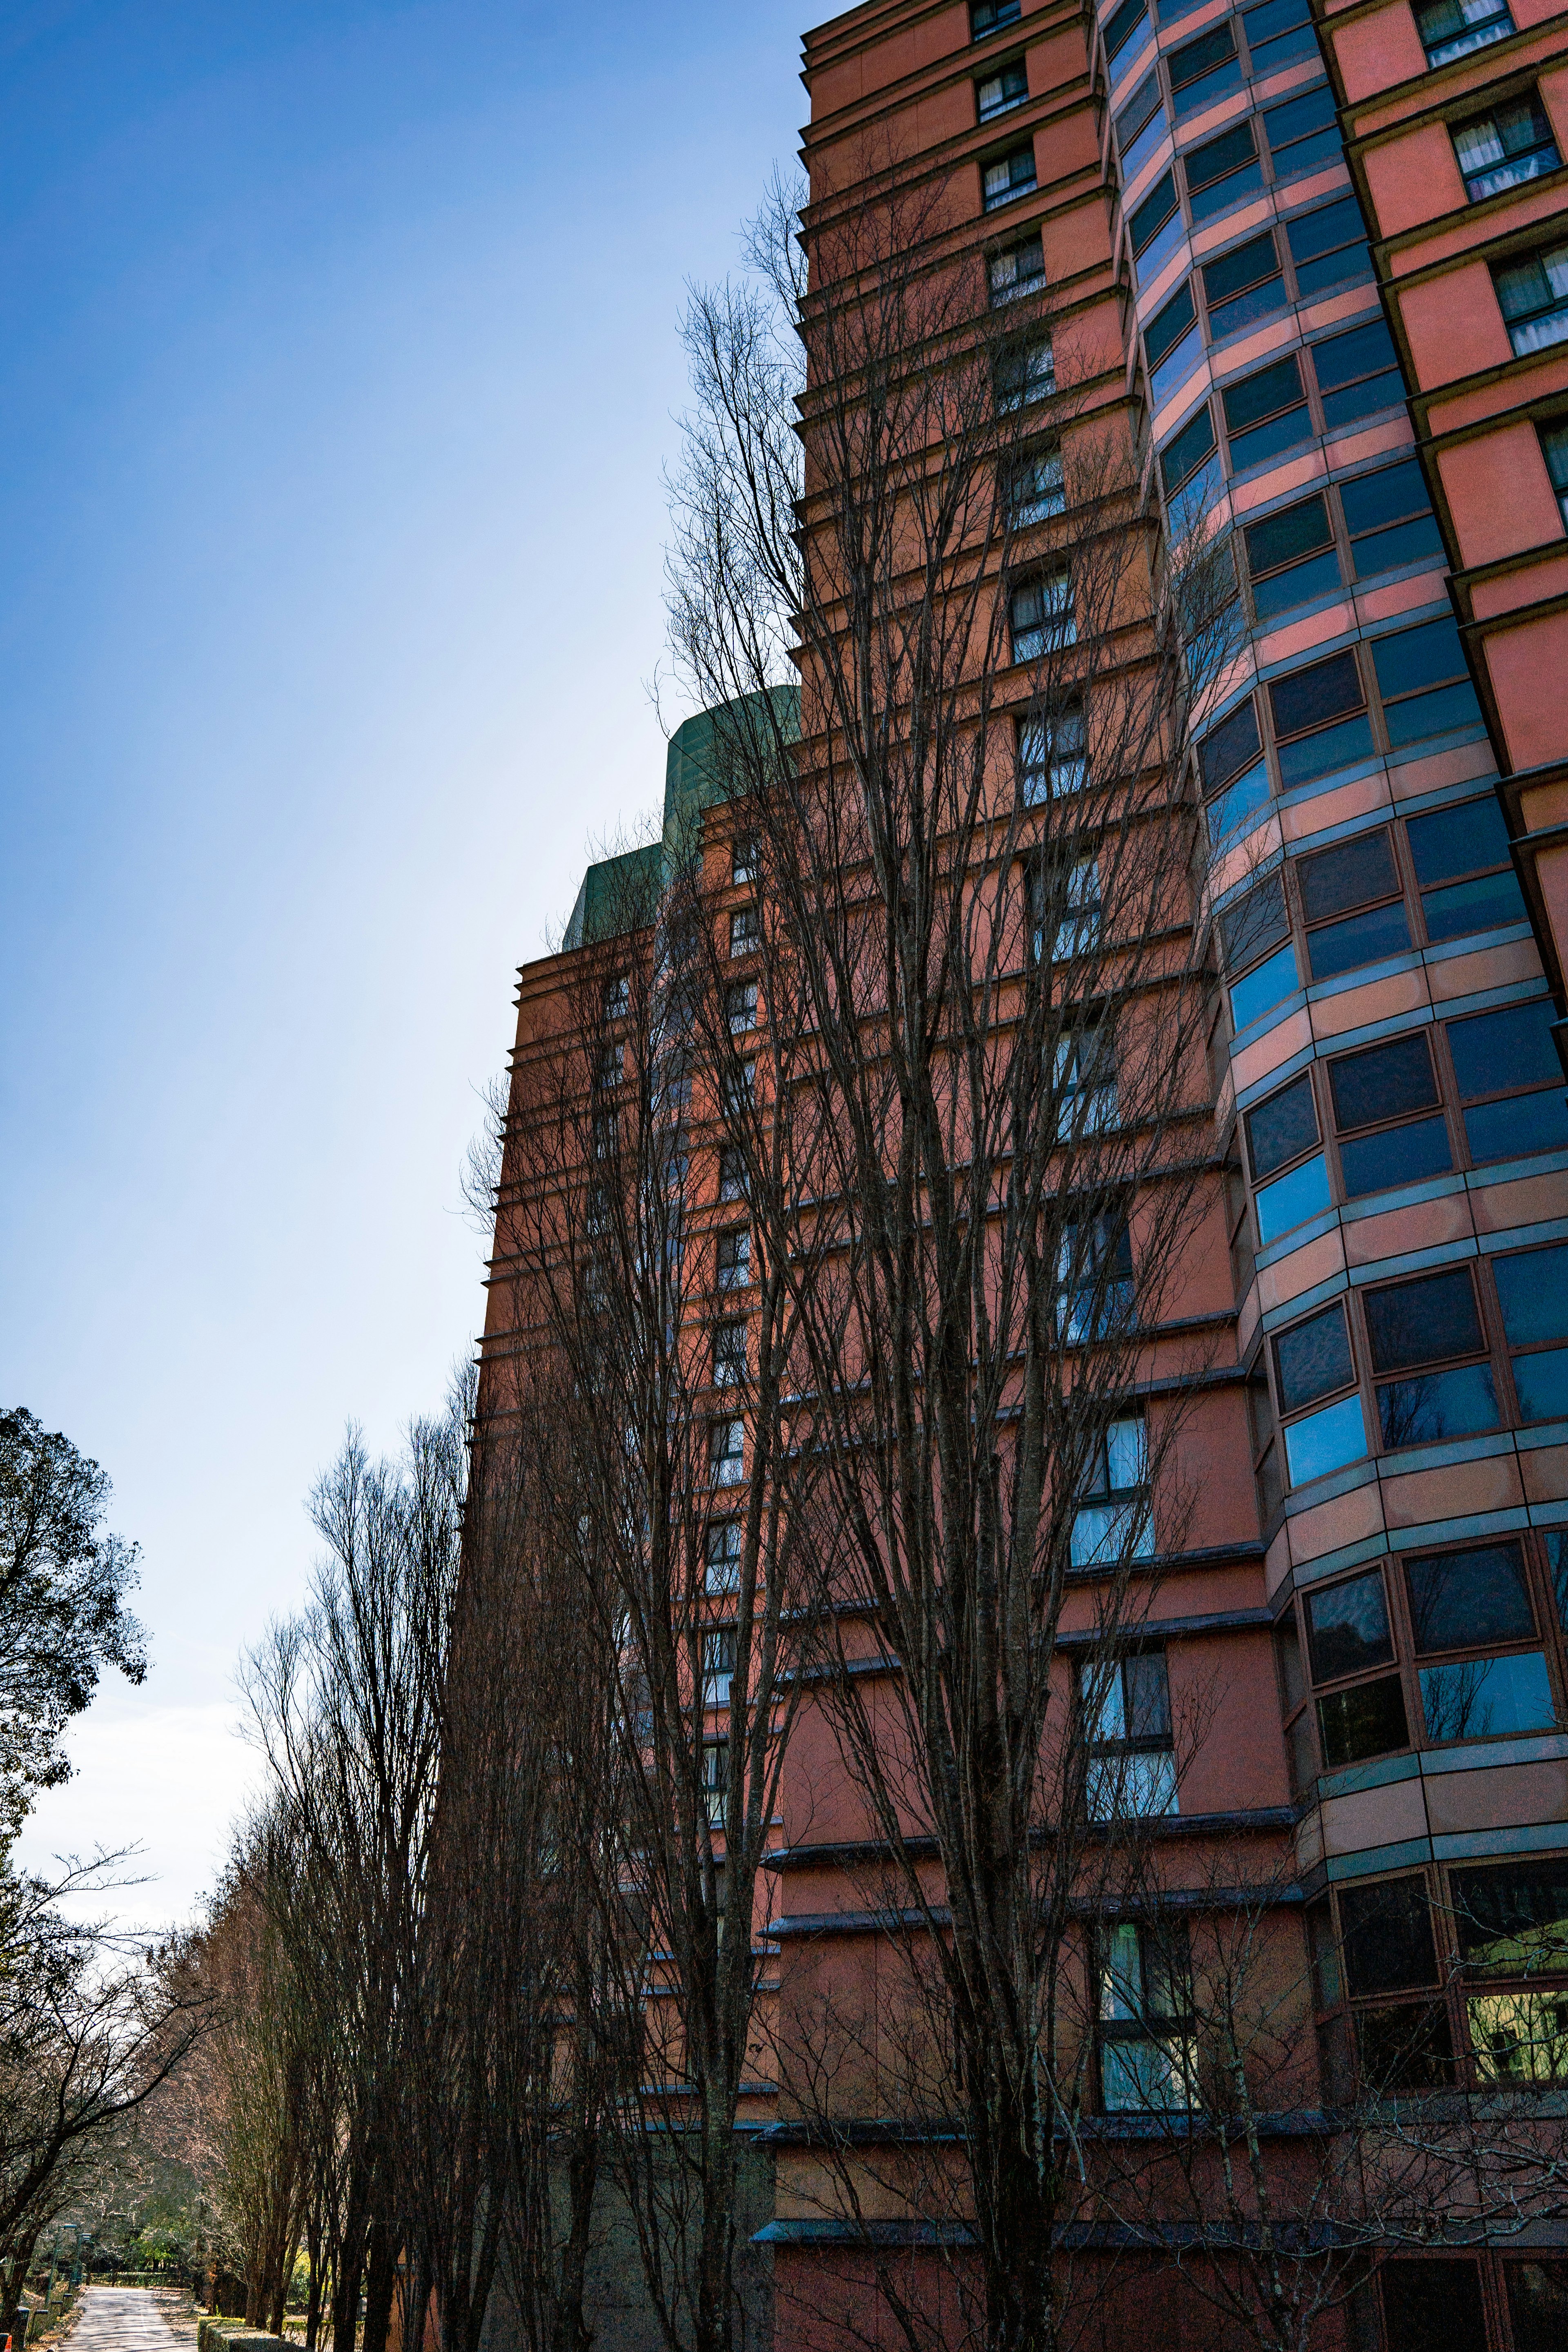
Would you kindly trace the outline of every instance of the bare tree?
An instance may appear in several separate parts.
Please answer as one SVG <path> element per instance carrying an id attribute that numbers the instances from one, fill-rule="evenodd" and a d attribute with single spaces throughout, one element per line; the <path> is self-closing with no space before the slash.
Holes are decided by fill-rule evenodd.
<path id="1" fill-rule="evenodd" d="M 697 396 L 677 489 L 672 625 L 685 677 L 712 714 L 724 838 L 749 835 L 755 886 L 748 965 L 764 1035 L 794 1041 L 763 1119 L 739 1121 L 754 1247 L 779 1275 L 791 1399 L 809 1401 L 809 1426 L 775 1449 L 794 1533 L 831 1606 L 817 1653 L 820 1691 L 865 1822 L 879 1907 L 905 1958 L 910 2138 L 943 2136 L 947 2204 L 968 2253 L 950 2273 L 976 2339 L 1031 2352 L 1063 2340 L 1060 2249 L 1079 2208 L 1079 2120 L 1093 1965 L 1083 1922 L 1110 1903 L 1162 1790 L 1139 1754 L 1135 1660 L 1159 1553 L 1179 1549 L 1189 1508 L 1179 1453 L 1231 1309 L 1205 1055 L 1213 989 L 1194 951 L 1204 864 L 1189 766 L 1190 730 L 1235 654 L 1234 573 L 1203 532 L 1170 555 L 1147 492 L 1114 331 L 1037 292 L 994 309 L 980 259 L 957 248 L 944 186 L 872 173 L 869 199 L 805 207 L 778 191 L 753 236 L 751 279 L 695 298 L 687 326 Z M 934 2316 L 889 2294 L 912 2344 Z M 1070 1626 L 1096 1636 L 1078 1674 L 1062 1638 Z M 800 701 L 775 690 L 795 665 Z"/>
<path id="2" fill-rule="evenodd" d="M 390 2322 L 404 2219 L 399 2204 L 400 2084 L 415 2010 L 420 1923 L 437 1801 L 444 1690 L 458 1582 L 465 1486 L 468 1398 L 459 1389 L 443 1419 L 414 1423 L 403 1463 L 373 1464 L 354 1433 L 312 1497 L 312 1517 L 328 1548 L 304 1615 L 277 1627 L 247 1662 L 245 1685 L 260 1748 L 268 1769 L 268 1808 L 299 1860 L 289 1872 L 268 1876 L 266 1896 L 300 2000 L 309 2009 L 331 2099 L 317 2111 L 313 2203 L 332 2283 L 331 2331 L 334 2352 L 354 2352 L 363 2288 L 364 2352 L 382 2352 Z"/>

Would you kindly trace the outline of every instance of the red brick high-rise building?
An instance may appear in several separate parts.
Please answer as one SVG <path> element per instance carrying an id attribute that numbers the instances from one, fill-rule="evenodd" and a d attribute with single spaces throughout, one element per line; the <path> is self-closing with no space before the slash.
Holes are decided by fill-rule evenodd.
<path id="1" fill-rule="evenodd" d="M 1393 2052 L 1385 2083 L 1412 2099 L 1568 2086 L 1568 1145 L 1563 980 L 1568 887 L 1568 15 L 1523 0 L 1127 0 L 1098 16 L 1059 0 L 868 0 L 806 35 L 805 156 L 816 208 L 842 211 L 893 168 L 938 184 L 998 308 L 1047 299 L 1058 348 L 1092 352 L 1095 413 L 1126 416 L 1147 506 L 1173 545 L 1201 528 L 1233 550 L 1242 638 L 1193 733 L 1190 776 L 1205 845 L 1192 938 L 1213 960 L 1215 1146 L 1228 1169 L 1225 1331 L 1183 1470 L 1201 1502 L 1180 1520 L 1155 1482 L 1144 1549 L 1159 1596 L 1139 1634 L 1145 1813 L 1159 1822 L 1162 1885 L 1176 1908 L 1214 1886 L 1216 1854 L 1246 1850 L 1312 1988 L 1292 2031 L 1321 2051 L 1320 2108 Z M 1527 2352 L 1568 2339 L 1568 2220 L 1500 2210 L 1464 2243 L 1389 2249 L 1376 2284 L 1320 2337 L 1395 2352 Z M 940 2268 L 963 2251 L 892 2193 L 886 2115 L 845 2113 L 831 2153 L 768 2079 L 747 2095 L 777 2166 L 770 2247 L 781 2344 L 892 2243 Z M 769 1897 L 754 1924 L 785 2045 L 793 2002 L 877 1980 L 885 1930 L 867 1906 L 860 1846 L 823 1822 L 831 1738 L 805 1708 L 786 1761 Z M 1134 2130 L 1156 2076 L 1128 2050 L 1178 2042 L 1184 2023 L 1146 1984 L 1142 2002 L 1101 2001 L 1087 2099 L 1093 2127 Z M 535 1006 L 556 1003 L 619 868 L 592 870 L 563 954 L 523 972 L 520 1065 Z M 1126 2306 L 1145 2342 L 1220 2342 L 1173 2303 Z M 1094 1626 L 1096 1557 L 1087 1543 L 1067 1650 Z M 1135 2233 L 1105 2221 L 1084 2254 L 1131 2261 Z M 1190 1757 L 1174 1756 L 1200 1691 L 1222 1695 Z M 748 901 L 739 855 L 713 884 L 724 917 Z M 504 1276 L 494 1290 L 487 1348 L 500 1357 L 510 1328 Z M 858 2220 L 844 2205 L 847 2146 L 865 2150 Z M 670 816 L 701 721 L 672 746 Z M 707 817 L 710 860 L 731 859 L 723 811 Z M 1304 2124 L 1272 2121 L 1281 2166 Z M 1141 2250 L 1157 2290 L 1174 2256 Z"/>

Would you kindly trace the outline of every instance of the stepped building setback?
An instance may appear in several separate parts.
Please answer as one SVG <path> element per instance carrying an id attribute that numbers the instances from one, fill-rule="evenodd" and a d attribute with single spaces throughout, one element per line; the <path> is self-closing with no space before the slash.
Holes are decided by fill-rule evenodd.
<path id="1" fill-rule="evenodd" d="M 1097 14 L 1065 0 L 868 0 L 805 36 L 805 156 L 815 206 L 851 205 L 868 158 L 945 183 L 998 309 L 1046 289 L 1058 347 L 1094 352 L 1093 402 L 1128 415 L 1168 541 L 1228 533 L 1246 641 L 1191 750 L 1207 857 L 1193 940 L 1213 960 L 1215 1145 L 1226 1168 L 1227 1332 L 1187 1474 L 1202 1498 L 1177 1547 L 1163 1549 L 1157 1490 L 1149 1548 L 1160 1600 L 1141 1643 L 1147 1810 L 1161 1821 L 1166 1885 L 1199 1886 L 1236 1847 L 1279 1872 L 1280 1914 L 1310 1958 L 1325 2107 L 1373 2050 L 1405 2049 L 1413 2088 L 1568 2081 L 1568 10 L 1521 0 L 1125 0 Z M 1568 2342 L 1568 2223 L 1538 2221 L 1489 2245 L 1398 2252 L 1321 2342 L 1381 2352 L 1531 2352 Z M 754 1925 L 778 2018 L 831 1981 L 875 1982 L 879 1930 L 843 1841 L 816 1824 L 830 1735 L 805 1712 L 787 1759 L 770 1895 Z M 774 2165 L 767 2249 L 781 2347 L 857 2261 L 853 2229 L 834 2221 L 826 2157 L 761 2063 L 745 2118 Z M 658 877 L 658 849 L 589 870 L 562 952 L 521 972 L 519 1066 L 629 876 Z M 1128 2051 L 1163 2028 L 1106 2004 L 1092 2082 L 1101 2120 L 1135 2117 L 1152 2075 Z M 666 830 L 701 807 L 702 719 L 671 744 Z M 1191 1762 L 1159 1764 L 1198 1686 L 1226 1694 Z M 496 1262 L 486 1360 L 516 1343 L 516 1313 Z M 710 849 L 729 857 L 722 809 L 708 814 Z M 727 867 L 715 904 L 745 908 Z M 873 2227 L 920 2237 L 889 2206 Z"/>

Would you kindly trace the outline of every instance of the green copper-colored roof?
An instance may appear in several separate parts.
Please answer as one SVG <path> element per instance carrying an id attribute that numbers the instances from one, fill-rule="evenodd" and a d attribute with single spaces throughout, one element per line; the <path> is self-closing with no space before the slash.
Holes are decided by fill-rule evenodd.
<path id="1" fill-rule="evenodd" d="M 668 747 L 662 840 L 593 865 L 586 871 L 562 943 L 567 950 L 633 929 L 652 919 L 660 887 L 684 849 L 687 828 L 710 806 L 729 796 L 724 767 L 732 757 L 737 730 L 755 729 L 757 743 L 765 750 L 777 728 L 791 740 L 798 728 L 798 688 L 790 683 L 689 719 L 673 733 Z"/>

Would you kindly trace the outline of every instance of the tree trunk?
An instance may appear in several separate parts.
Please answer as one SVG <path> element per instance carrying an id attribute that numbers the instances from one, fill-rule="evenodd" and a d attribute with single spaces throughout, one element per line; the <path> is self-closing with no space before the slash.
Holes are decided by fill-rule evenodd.
<path id="1" fill-rule="evenodd" d="M 370 2230 L 365 2295 L 365 2310 L 363 2352 L 386 2352 L 395 2284 L 397 2250 L 394 2233 L 385 2222 L 377 2221 Z"/>

